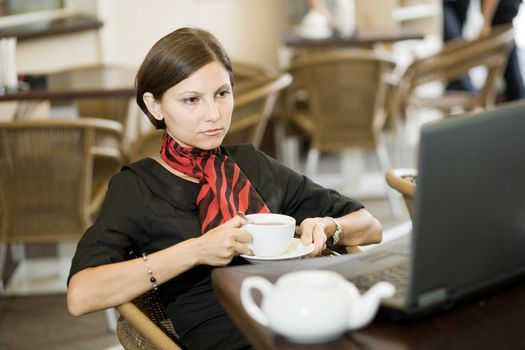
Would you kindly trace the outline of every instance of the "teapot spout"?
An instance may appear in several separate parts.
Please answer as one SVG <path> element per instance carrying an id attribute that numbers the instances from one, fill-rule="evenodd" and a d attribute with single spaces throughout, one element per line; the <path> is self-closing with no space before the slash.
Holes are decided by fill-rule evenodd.
<path id="1" fill-rule="evenodd" d="M 395 294 L 395 287 L 390 283 L 382 281 L 377 283 L 373 286 L 362 296 L 356 302 L 353 306 L 350 315 L 348 328 L 352 330 L 359 329 L 369 324 L 376 314 L 380 304 L 381 299 L 391 297 Z"/>

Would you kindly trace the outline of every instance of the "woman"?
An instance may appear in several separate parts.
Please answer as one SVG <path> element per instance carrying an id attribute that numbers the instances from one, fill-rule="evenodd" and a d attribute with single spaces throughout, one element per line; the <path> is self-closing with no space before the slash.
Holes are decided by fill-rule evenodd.
<path id="1" fill-rule="evenodd" d="M 136 76 L 137 102 L 156 128 L 166 128 L 159 160 L 147 158 L 124 167 L 111 181 L 103 207 L 93 226 L 88 229 L 79 243 L 71 268 L 67 300 L 70 313 L 80 315 L 122 304 L 152 289 L 158 292 L 184 346 L 190 349 L 230 349 L 250 347 L 218 303 L 211 289 L 210 272 L 215 266 L 225 266 L 242 260 L 238 255 L 251 253 L 246 244 L 252 237 L 240 227 L 245 221 L 237 212 L 275 212 L 294 216 L 300 225 L 299 233 L 303 242 L 316 245 L 312 255 L 318 255 L 332 235 L 338 244 L 353 245 L 380 242 L 382 233 L 380 224 L 358 203 L 330 190 L 324 189 L 248 145 L 220 147 L 229 127 L 234 103 L 232 94 L 233 76 L 230 60 L 216 38 L 206 31 L 184 27 L 167 35 L 152 46 Z"/>

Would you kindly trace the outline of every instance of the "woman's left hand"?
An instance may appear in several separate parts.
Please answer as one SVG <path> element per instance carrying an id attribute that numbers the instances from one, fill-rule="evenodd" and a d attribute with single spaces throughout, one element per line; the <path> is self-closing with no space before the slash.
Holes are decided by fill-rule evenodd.
<path id="1" fill-rule="evenodd" d="M 308 255 L 309 257 L 316 256 L 320 255 L 321 253 L 326 247 L 327 235 L 326 237 L 325 231 L 329 222 L 323 218 L 318 217 L 314 218 L 310 218 L 303 220 L 299 227 L 297 234 L 300 235 L 302 243 L 306 245 L 313 243 L 315 248 L 313 252 Z"/>

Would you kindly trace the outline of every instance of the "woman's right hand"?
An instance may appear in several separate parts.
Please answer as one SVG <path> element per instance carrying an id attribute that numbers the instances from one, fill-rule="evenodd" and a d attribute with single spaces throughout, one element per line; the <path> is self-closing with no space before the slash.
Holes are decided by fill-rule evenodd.
<path id="1" fill-rule="evenodd" d="M 246 220 L 237 215 L 231 219 L 217 227 L 207 232 L 200 237 L 196 239 L 199 243 L 198 248 L 199 263 L 215 266 L 224 266 L 231 262 L 234 256 L 244 254 L 251 255 L 251 250 L 245 244 L 250 243 L 252 238 L 249 233 L 241 228 L 246 222 Z"/>

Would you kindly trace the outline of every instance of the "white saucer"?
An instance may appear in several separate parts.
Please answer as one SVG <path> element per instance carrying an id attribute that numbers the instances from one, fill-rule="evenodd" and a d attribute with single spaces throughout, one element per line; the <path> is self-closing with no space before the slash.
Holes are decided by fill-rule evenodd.
<path id="1" fill-rule="evenodd" d="M 239 255 L 251 263 L 256 264 L 266 263 L 275 261 L 296 259 L 300 258 L 310 253 L 314 250 L 314 244 L 303 245 L 299 238 L 293 238 L 292 242 L 287 249 L 285 253 L 277 256 L 265 257 L 246 255 Z"/>

